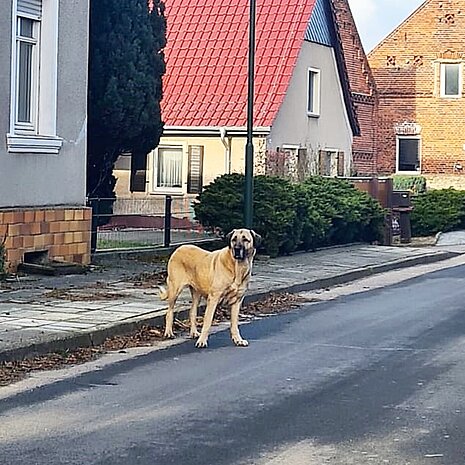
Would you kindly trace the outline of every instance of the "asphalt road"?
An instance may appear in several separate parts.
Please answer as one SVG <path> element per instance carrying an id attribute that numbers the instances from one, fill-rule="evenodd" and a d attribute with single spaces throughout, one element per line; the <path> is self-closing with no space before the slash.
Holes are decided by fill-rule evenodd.
<path id="1" fill-rule="evenodd" d="M 226 465 L 419 464 L 464 465 L 465 455 L 465 267 L 461 266 L 436 272 L 387 287 L 316 304 L 244 325 L 241 333 L 251 342 L 248 348 L 233 348 L 227 332 L 219 332 L 210 337 L 208 350 L 197 350 L 191 341 L 48 384 L 33 390 L 21 391 L 0 400 L 0 463 L 11 465 L 38 464 L 137 465 Z"/>

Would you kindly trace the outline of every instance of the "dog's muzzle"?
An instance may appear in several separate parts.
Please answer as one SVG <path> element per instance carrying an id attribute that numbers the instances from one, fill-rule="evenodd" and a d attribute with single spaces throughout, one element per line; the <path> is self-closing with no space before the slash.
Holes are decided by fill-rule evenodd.
<path id="1" fill-rule="evenodd" d="M 234 247 L 233 250 L 233 255 L 236 260 L 244 260 L 246 257 L 246 251 L 244 247 Z"/>

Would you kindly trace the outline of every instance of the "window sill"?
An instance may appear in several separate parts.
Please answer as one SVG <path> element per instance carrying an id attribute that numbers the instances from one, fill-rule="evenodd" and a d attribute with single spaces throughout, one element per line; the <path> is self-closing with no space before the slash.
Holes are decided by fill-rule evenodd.
<path id="1" fill-rule="evenodd" d="M 149 193 L 152 195 L 165 195 L 178 196 L 182 196 L 186 193 L 182 190 L 182 188 L 177 189 L 163 188 L 155 188 Z"/>
<path id="2" fill-rule="evenodd" d="M 25 135 L 11 134 L 7 134 L 7 150 L 11 153 L 30 153 L 53 154 L 58 154 L 64 140 L 55 136 Z"/>
<path id="3" fill-rule="evenodd" d="M 320 116 L 320 114 L 318 113 L 307 112 L 307 116 L 310 118 L 319 118 Z"/>

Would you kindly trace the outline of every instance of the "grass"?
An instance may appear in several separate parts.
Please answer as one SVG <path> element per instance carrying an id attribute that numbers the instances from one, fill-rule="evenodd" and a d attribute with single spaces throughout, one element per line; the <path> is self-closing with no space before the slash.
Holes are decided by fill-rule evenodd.
<path id="1" fill-rule="evenodd" d="M 112 240 L 105 239 L 101 239 L 97 241 L 97 250 L 114 249 L 126 249 L 139 248 L 148 247 L 156 245 L 151 243 L 136 241 Z"/>

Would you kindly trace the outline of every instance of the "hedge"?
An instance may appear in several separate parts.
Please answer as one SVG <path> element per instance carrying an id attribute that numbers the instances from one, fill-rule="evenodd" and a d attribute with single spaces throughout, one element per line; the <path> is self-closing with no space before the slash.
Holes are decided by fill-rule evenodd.
<path id="1" fill-rule="evenodd" d="M 458 191 L 451 188 L 450 189 L 432 190 L 419 195 L 413 199 L 413 209 L 411 217 L 412 236 L 426 236 L 433 235 L 439 232 L 444 232 L 465 228 L 465 191 Z"/>
<path id="2" fill-rule="evenodd" d="M 294 184 L 284 178 L 269 176 L 255 176 L 254 181 L 254 229 L 262 235 L 265 252 L 273 256 L 290 253 L 299 249 L 310 250 L 321 246 L 339 244 L 357 241 L 376 241 L 382 237 L 382 227 L 384 223 L 384 212 L 378 203 L 367 194 L 359 191 L 346 181 L 334 178 L 312 177 L 301 183 Z M 207 186 L 197 198 L 194 208 L 196 217 L 205 228 L 218 229 L 224 234 L 243 225 L 244 187 L 244 176 L 240 174 L 222 175 Z"/>

